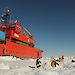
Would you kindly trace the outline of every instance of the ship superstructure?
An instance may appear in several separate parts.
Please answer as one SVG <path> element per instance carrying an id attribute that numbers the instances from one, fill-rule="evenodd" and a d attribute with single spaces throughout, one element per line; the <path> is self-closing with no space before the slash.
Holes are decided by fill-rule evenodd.
<path id="1" fill-rule="evenodd" d="M 33 59 L 40 57 L 38 58 L 42 58 L 42 53 L 43 51 L 36 48 L 34 48 L 34 43 L 33 36 L 24 26 L 20 25 L 19 21 L 17 20 L 12 24 L 8 23 L 8 22 L 10 15 L 8 8 L 5 13 L 4 11 L 2 14 L 2 25 L 0 25 L 0 55 L 3 56 L 3 55 L 10 56 L 14 56 L 22 58 L 22 57 L 25 58 L 35 58 Z M 21 31 L 22 26 L 25 30 L 29 35 L 29 36 L 26 35 L 22 32 Z"/>

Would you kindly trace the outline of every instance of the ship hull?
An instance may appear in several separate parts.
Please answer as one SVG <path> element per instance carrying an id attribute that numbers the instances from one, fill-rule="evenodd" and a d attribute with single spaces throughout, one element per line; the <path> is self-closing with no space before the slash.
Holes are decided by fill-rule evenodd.
<path id="1" fill-rule="evenodd" d="M 0 44 L 0 55 L 3 56 L 3 55 L 10 56 L 14 56 L 22 58 L 22 57 L 25 58 L 34 58 L 35 59 L 39 57 L 40 58 L 42 58 L 42 50 L 41 50 L 34 48 L 25 46 L 18 44 L 12 42 L 6 41 L 6 45 L 2 44 Z M 39 56 L 38 54 L 39 52 Z"/>

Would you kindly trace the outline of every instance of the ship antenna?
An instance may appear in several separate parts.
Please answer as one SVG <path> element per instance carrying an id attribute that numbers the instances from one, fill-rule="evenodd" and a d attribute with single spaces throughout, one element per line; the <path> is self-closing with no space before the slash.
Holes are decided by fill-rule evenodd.
<path id="1" fill-rule="evenodd" d="M 10 16 L 9 9 L 7 7 L 5 11 L 2 11 L 1 20 L 2 24 L 6 25 L 9 24 Z"/>

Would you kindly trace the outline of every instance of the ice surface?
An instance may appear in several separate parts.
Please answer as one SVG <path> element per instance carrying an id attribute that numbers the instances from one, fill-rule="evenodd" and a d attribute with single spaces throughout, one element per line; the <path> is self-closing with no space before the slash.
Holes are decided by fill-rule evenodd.
<path id="1" fill-rule="evenodd" d="M 10 66 L 3 63 L 0 64 L 0 69 L 11 69 L 8 67 Z"/>
<path id="2" fill-rule="evenodd" d="M 51 58 L 48 58 L 48 57 L 40 59 L 41 63 L 42 61 L 41 65 L 43 65 L 39 68 L 36 68 L 36 64 L 35 66 L 36 62 L 36 60 L 34 59 L 28 59 L 22 60 L 14 58 L 11 56 L 2 56 L 4 57 L 0 56 L 0 75 L 75 75 L 75 62 L 72 62 L 72 60 L 75 60 L 75 57 L 72 57 L 68 56 L 70 57 L 65 57 L 64 61 L 62 62 L 58 62 L 59 64 L 60 65 L 54 68 L 51 67 Z M 30 66 L 33 68 L 28 67 Z"/>

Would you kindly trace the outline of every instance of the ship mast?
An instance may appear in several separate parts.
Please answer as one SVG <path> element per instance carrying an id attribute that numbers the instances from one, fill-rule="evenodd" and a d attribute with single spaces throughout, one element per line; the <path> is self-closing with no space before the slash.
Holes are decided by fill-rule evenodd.
<path id="1" fill-rule="evenodd" d="M 5 11 L 2 12 L 1 19 L 2 24 L 5 25 L 9 24 L 10 16 L 10 14 L 8 8 L 6 8 Z"/>

